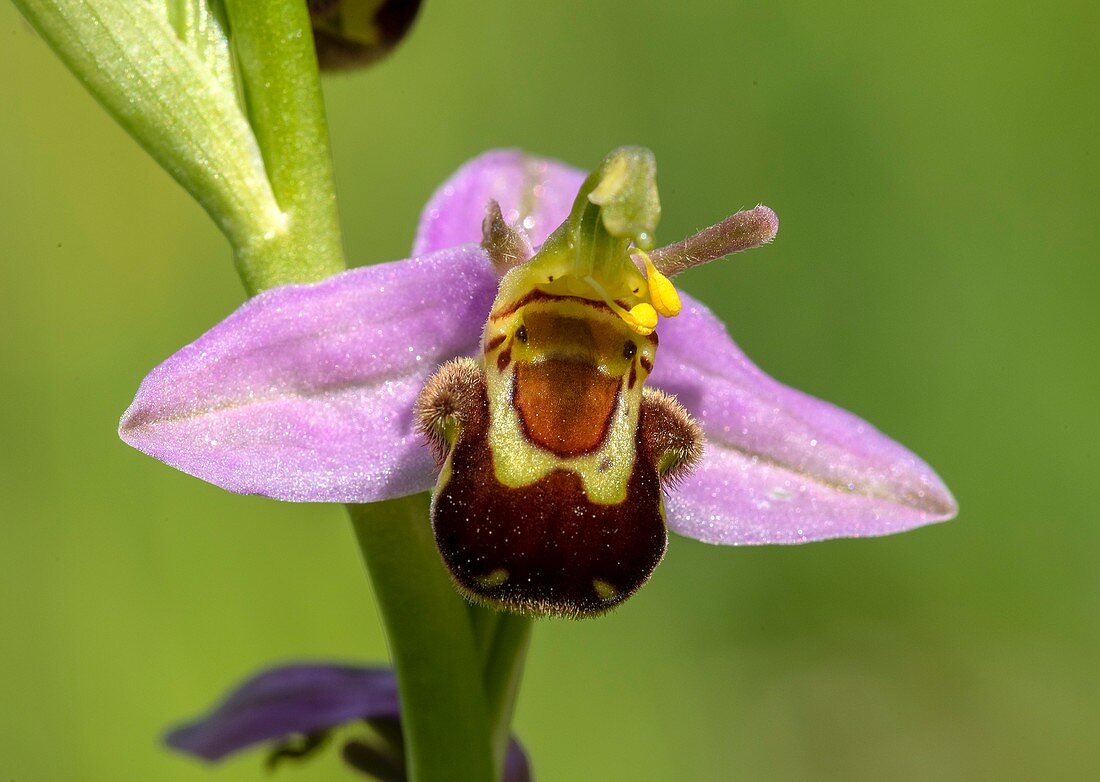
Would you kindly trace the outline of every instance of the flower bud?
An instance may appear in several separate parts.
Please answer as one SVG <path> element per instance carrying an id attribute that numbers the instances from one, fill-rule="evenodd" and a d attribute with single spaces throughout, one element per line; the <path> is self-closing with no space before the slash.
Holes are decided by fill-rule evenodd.
<path id="1" fill-rule="evenodd" d="M 420 0 L 308 0 L 319 65 L 322 70 L 342 70 L 368 66 L 386 56 L 408 33 L 421 5 Z"/>

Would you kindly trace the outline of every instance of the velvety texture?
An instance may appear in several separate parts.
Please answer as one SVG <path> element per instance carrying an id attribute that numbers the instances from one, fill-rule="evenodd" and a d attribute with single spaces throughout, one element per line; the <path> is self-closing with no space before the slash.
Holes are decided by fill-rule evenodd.
<path id="1" fill-rule="evenodd" d="M 352 270 L 313 285 L 279 287 L 251 299 L 221 323 L 157 367 L 146 377 L 120 423 L 120 436 L 132 446 L 172 466 L 234 492 L 298 501 L 366 502 L 423 491 L 435 484 L 434 460 L 415 429 L 412 412 L 416 395 L 436 366 L 457 355 L 473 355 L 498 282 L 483 250 L 469 245 L 402 261 Z"/>
<path id="2" fill-rule="evenodd" d="M 466 243 L 478 241 L 487 201 L 497 199 L 506 218 L 529 226 L 535 247 L 565 218 L 585 174 L 564 164 L 500 150 L 470 161 L 434 194 L 423 214 L 414 249 L 425 256 L 351 271 L 312 286 L 287 286 L 259 296 L 149 374 L 121 423 L 124 440 L 169 464 L 230 490 L 292 500 L 367 502 L 431 488 L 435 466 L 412 424 L 412 402 L 429 373 L 452 356 L 473 355 L 497 285 L 486 253 Z M 668 525 L 679 533 L 715 544 L 794 543 L 833 537 L 886 534 L 954 516 L 957 506 L 945 486 L 922 460 L 854 415 L 780 384 L 756 368 L 732 342 L 722 323 L 702 305 L 684 294 L 684 312 L 659 324 L 660 344 L 650 384 L 674 394 L 697 419 L 708 437 L 703 459 L 693 473 L 668 493 Z"/>
<path id="3" fill-rule="evenodd" d="M 201 718 L 173 729 L 165 737 L 166 744 L 176 750 L 213 763 L 259 744 L 277 743 L 293 736 L 307 734 L 366 719 L 399 718 L 400 710 L 396 679 L 390 669 L 319 663 L 296 663 L 270 669 L 253 676 L 228 695 L 221 704 Z M 529 782 L 531 777 L 527 758 L 520 744 L 512 738 L 505 759 L 504 782 Z"/>

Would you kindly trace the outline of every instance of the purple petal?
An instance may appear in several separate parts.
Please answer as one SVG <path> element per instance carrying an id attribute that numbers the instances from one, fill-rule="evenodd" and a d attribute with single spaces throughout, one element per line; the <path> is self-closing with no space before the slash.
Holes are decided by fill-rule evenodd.
<path id="1" fill-rule="evenodd" d="M 475 354 L 482 326 L 495 294 L 497 279 L 484 252 L 478 247 L 464 247 L 397 262 L 352 270 L 314 285 L 278 287 L 251 300 L 210 331 L 154 369 L 143 382 L 120 424 L 120 437 L 134 447 L 181 470 L 229 490 L 293 501 L 368 502 L 423 491 L 435 484 L 435 464 L 413 422 L 413 403 L 425 380 L 439 364 L 457 355 Z"/>
<path id="2" fill-rule="evenodd" d="M 165 737 L 166 744 L 175 750 L 213 762 L 259 744 L 280 742 L 294 735 L 313 733 L 360 720 L 401 717 L 396 677 L 390 669 L 327 664 L 297 663 L 270 669 L 254 676 L 228 695 L 226 699 L 206 716 L 173 729 Z M 512 736 L 505 759 L 503 782 L 530 782 L 531 776 L 526 754 L 519 742 Z"/>
<path id="3" fill-rule="evenodd" d="M 294 734 L 305 734 L 365 718 L 396 717 L 400 711 L 394 674 L 389 669 L 316 664 L 294 664 L 265 671 L 250 679 L 228 696 L 223 703 L 203 718 L 171 730 L 164 740 L 173 749 L 211 761 L 218 761 L 233 753 L 257 744 L 282 740 Z"/>
<path id="4" fill-rule="evenodd" d="M 466 163 L 434 193 L 422 213 L 412 253 L 419 254 L 467 243 L 479 243 L 482 237 L 482 223 L 488 202 L 495 199 L 500 205 L 505 219 L 511 225 L 524 227 L 536 248 L 566 219 L 586 173 L 551 159 L 527 155 L 517 150 L 496 150 L 481 155 Z"/>
<path id="5" fill-rule="evenodd" d="M 702 462 L 668 497 L 669 527 L 680 534 L 710 543 L 729 544 L 795 543 L 838 537 L 883 535 L 954 517 L 958 508 L 948 489 L 927 464 L 863 420 L 839 408 L 781 384 L 760 371 L 733 343 L 721 322 L 705 306 L 683 295 L 684 310 L 679 316 L 662 322 L 658 355 L 651 383 L 673 394 L 698 419 L 708 437 Z"/>
<path id="6" fill-rule="evenodd" d="M 507 749 L 504 764 L 502 782 L 531 782 L 532 777 L 526 753 L 519 741 L 512 736 Z"/>

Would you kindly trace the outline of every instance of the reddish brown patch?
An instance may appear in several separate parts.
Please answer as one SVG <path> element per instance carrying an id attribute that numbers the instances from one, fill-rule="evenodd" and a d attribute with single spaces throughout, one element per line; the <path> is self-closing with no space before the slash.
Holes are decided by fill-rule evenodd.
<path id="1" fill-rule="evenodd" d="M 653 364 L 649 359 L 644 356 L 640 356 L 638 360 L 647 373 L 651 373 L 653 368 Z"/>
<path id="2" fill-rule="evenodd" d="M 497 367 L 499 372 L 503 372 L 508 366 L 511 360 L 511 347 L 509 346 L 500 353 L 497 358 Z"/>
<path id="3" fill-rule="evenodd" d="M 628 389 L 633 389 L 636 383 L 637 379 L 637 369 L 636 364 L 632 362 L 628 382 Z"/>
<path id="4" fill-rule="evenodd" d="M 513 402 L 526 435 L 536 445 L 562 457 L 577 456 L 593 452 L 604 442 L 617 404 L 621 380 L 603 374 L 595 365 L 559 359 L 552 359 L 533 364 L 520 362 L 516 369 Z"/>
<path id="5" fill-rule="evenodd" d="M 485 346 L 485 351 L 488 352 L 492 351 L 499 347 L 507 338 L 507 334 L 500 334 L 491 339 Z"/>

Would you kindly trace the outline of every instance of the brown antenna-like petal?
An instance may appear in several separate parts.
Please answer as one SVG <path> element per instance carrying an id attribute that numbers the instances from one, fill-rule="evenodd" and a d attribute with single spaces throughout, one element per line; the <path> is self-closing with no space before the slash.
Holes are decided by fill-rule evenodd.
<path id="1" fill-rule="evenodd" d="M 752 209 L 739 212 L 679 242 L 653 251 L 650 256 L 656 268 L 664 274 L 671 277 L 687 269 L 707 263 L 735 252 L 753 248 L 772 241 L 778 230 L 779 223 L 777 215 L 768 207 L 760 205 Z"/>
<path id="2" fill-rule="evenodd" d="M 531 244 L 526 234 L 520 229 L 510 226 L 504 218 L 499 203 L 492 199 L 487 206 L 482 228 L 483 232 L 482 246 L 488 254 L 497 273 L 502 276 L 510 270 L 530 260 L 533 254 Z"/>

